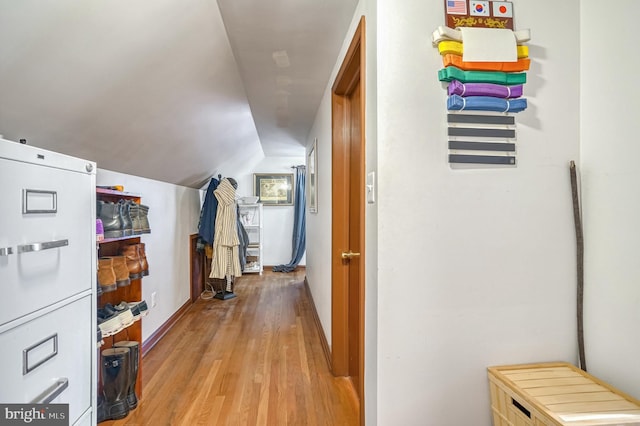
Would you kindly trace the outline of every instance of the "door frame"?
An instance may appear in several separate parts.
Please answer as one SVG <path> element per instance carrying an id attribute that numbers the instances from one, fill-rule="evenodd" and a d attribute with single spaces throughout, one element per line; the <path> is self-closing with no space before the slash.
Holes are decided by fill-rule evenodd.
<path id="1" fill-rule="evenodd" d="M 351 122 L 349 113 L 350 107 L 349 96 L 358 82 L 360 86 L 360 141 L 360 160 L 358 164 L 361 182 L 365 183 L 365 67 L 365 17 L 362 15 L 342 64 L 332 87 L 332 250 L 332 339 L 331 353 L 332 371 L 335 376 L 349 376 L 349 337 L 348 330 L 349 308 L 348 287 L 349 279 L 342 266 L 341 252 L 349 250 L 348 243 L 349 201 L 350 183 L 348 177 L 349 169 L 348 154 Z M 360 257 L 351 258 L 350 262 L 360 262 L 360 276 L 358 282 L 359 308 L 358 353 L 359 351 L 358 377 L 360 424 L 364 424 L 364 340 L 365 252 L 365 204 L 361 203 L 359 214 L 360 230 Z M 353 188 L 353 190 L 364 191 L 364 188 Z"/>

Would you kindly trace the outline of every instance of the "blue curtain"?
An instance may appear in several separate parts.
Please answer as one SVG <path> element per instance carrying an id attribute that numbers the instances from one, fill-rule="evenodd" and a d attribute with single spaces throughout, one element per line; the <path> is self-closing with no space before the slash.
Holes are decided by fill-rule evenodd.
<path id="1" fill-rule="evenodd" d="M 273 267 L 273 272 L 291 272 L 295 270 L 305 252 L 306 246 L 306 226 L 305 211 L 306 207 L 305 180 L 306 175 L 305 166 L 296 166 L 296 173 L 295 195 L 294 208 L 294 225 L 292 243 L 292 259 L 288 264 L 278 265 Z"/>

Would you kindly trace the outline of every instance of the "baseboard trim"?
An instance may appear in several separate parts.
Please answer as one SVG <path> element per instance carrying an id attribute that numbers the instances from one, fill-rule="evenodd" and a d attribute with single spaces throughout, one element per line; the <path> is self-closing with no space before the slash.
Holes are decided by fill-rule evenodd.
<path id="1" fill-rule="evenodd" d="M 331 354 L 327 339 L 317 312 L 316 307 L 309 285 L 308 281 L 305 275 L 304 282 L 304 286 L 311 304 L 311 309 L 316 327 L 318 331 L 320 338 L 321 344 L 329 370 L 332 371 Z"/>
<path id="2" fill-rule="evenodd" d="M 167 333 L 187 311 L 192 305 L 191 300 L 187 300 L 174 314 L 170 317 L 147 339 L 143 342 L 142 347 L 142 356 L 144 357 Z"/>

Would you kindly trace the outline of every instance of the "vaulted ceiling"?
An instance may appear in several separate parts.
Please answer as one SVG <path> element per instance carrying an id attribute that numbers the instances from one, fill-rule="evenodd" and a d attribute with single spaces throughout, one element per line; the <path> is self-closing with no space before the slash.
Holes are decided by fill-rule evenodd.
<path id="1" fill-rule="evenodd" d="M 96 161 L 101 168 L 197 188 L 220 170 L 240 172 L 266 156 L 303 156 L 306 139 L 355 8 L 357 0 L 141 0 L 135 1 L 111 0 L 0 0 L 0 134 L 11 140 L 27 139 L 28 144 Z"/>

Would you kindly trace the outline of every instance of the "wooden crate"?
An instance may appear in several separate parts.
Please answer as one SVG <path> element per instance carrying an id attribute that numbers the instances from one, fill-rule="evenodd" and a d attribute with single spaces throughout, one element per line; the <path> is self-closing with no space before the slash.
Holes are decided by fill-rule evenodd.
<path id="1" fill-rule="evenodd" d="M 597 426 L 640 425 L 640 401 L 615 389 L 609 385 L 568 363 L 543 363 L 533 364 L 489 367 L 488 374 L 491 396 L 491 404 L 494 426 Z"/>

